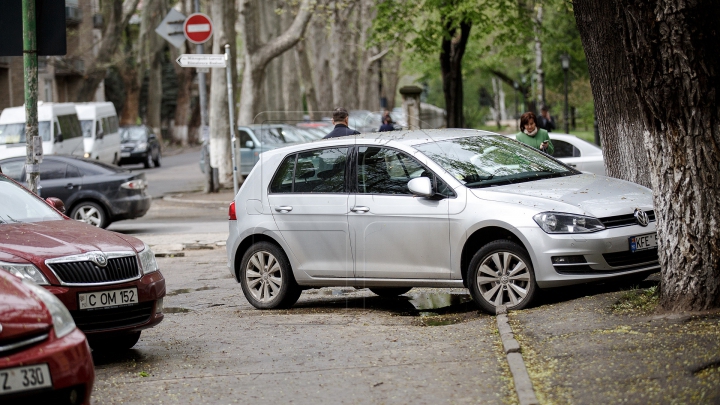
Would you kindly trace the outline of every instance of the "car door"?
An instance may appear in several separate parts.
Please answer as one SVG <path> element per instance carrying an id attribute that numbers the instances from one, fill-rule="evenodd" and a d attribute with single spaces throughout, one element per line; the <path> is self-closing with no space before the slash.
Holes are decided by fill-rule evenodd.
<path id="1" fill-rule="evenodd" d="M 559 139 L 553 139 L 552 141 L 554 148 L 553 156 L 567 165 L 582 171 L 583 170 L 583 162 L 581 158 L 581 153 L 579 149 L 570 143 Z"/>
<path id="2" fill-rule="evenodd" d="M 271 183 L 268 198 L 273 217 L 280 233 L 297 260 L 299 270 L 313 277 L 344 278 L 353 277 L 352 255 L 347 221 L 349 193 L 346 184 L 348 147 L 332 147 L 302 152 L 286 157 L 276 172 Z"/>
<path id="3" fill-rule="evenodd" d="M 448 199 L 435 199 L 414 197 L 408 190 L 407 183 L 414 178 L 424 176 L 436 180 L 436 176 L 415 159 L 402 151 L 374 146 L 358 146 L 356 157 L 356 188 L 352 194 L 348 219 L 355 260 L 355 272 L 358 277 L 371 278 L 422 279 L 450 279 L 450 261 Z"/>
<path id="4" fill-rule="evenodd" d="M 65 202 L 74 191 L 74 186 L 68 184 L 66 180 L 67 163 L 61 160 L 50 157 L 45 157 L 39 166 L 40 172 L 39 194 L 44 198 L 53 197 L 59 198 Z"/>

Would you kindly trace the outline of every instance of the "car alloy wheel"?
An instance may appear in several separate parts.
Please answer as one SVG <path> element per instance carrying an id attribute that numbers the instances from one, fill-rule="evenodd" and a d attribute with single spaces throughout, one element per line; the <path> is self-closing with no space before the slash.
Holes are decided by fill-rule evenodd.
<path id="1" fill-rule="evenodd" d="M 239 277 L 244 294 L 250 304 L 260 309 L 286 308 L 292 306 L 298 299 L 302 290 L 297 284 L 293 276 L 289 261 L 283 251 L 278 246 L 268 242 L 259 242 L 252 246 L 244 255 L 241 264 Z"/>
<path id="2" fill-rule="evenodd" d="M 100 228 L 104 228 L 108 225 L 105 212 L 98 204 L 90 202 L 83 202 L 72 209 L 71 218 Z"/>
<path id="3" fill-rule="evenodd" d="M 468 282 L 471 294 L 475 300 L 481 307 L 489 312 L 493 313 L 498 306 L 505 305 L 510 309 L 523 309 L 533 300 L 536 290 L 535 280 L 531 262 L 524 249 L 516 243 L 504 240 L 491 242 L 479 250 L 473 258 L 468 276 Z"/>

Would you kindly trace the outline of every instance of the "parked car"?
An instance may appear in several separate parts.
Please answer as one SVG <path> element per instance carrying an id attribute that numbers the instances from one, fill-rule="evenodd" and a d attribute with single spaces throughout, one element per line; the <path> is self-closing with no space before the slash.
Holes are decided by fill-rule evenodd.
<path id="1" fill-rule="evenodd" d="M 83 133 L 84 151 L 84 157 L 99 160 L 105 163 L 112 164 L 116 164 L 120 158 L 121 146 L 118 119 L 113 103 L 109 102 L 95 102 L 91 103 L 78 103 L 75 105 L 82 129 Z"/>
<path id="2" fill-rule="evenodd" d="M 99 350 L 117 350 L 130 348 L 136 344 L 143 330 L 159 324 L 163 318 L 163 298 L 165 294 L 165 282 L 149 246 L 134 237 L 108 231 L 77 221 L 71 220 L 55 209 L 61 205 L 60 200 L 53 200 L 51 205 L 4 175 L 0 175 L 0 232 L 0 267 L 19 277 L 29 279 L 51 292 L 68 308 L 77 327 L 85 333 L 92 348 Z"/>
<path id="3" fill-rule="evenodd" d="M 268 151 L 261 156 L 262 169 L 251 172 L 229 208 L 228 264 L 231 275 L 239 282 L 248 301 L 257 308 L 291 307 L 303 288 L 327 286 L 369 287 L 375 294 L 389 296 L 402 294 L 414 287 L 467 287 L 476 303 L 490 313 L 501 303 L 512 309 L 522 309 L 531 303 L 541 288 L 570 285 L 630 275 L 643 277 L 659 269 L 654 215 L 651 190 L 629 182 L 580 172 L 541 152 L 506 137 L 484 131 L 451 129 L 385 132 L 326 140 Z"/>
<path id="4" fill-rule="evenodd" d="M 304 122 L 299 122 L 295 124 L 297 127 L 308 130 L 314 130 L 316 133 L 323 134 L 323 137 L 329 133 L 335 128 L 331 121 L 302 121 Z"/>
<path id="5" fill-rule="evenodd" d="M 149 168 L 153 165 L 160 168 L 162 155 L 161 145 L 152 129 L 146 126 L 126 126 L 120 128 L 121 142 L 121 149 L 119 165 L 134 164 L 142 163 L 145 168 Z"/>
<path id="6" fill-rule="evenodd" d="M 313 140 L 300 133 L 299 129 L 293 126 L 284 124 L 255 124 L 247 126 L 242 126 L 238 128 L 238 134 L 239 142 L 238 147 L 240 151 L 240 170 L 243 175 L 249 174 L 257 161 L 260 154 L 266 151 L 290 144 L 307 142 Z"/>
<path id="7" fill-rule="evenodd" d="M 42 138 L 43 155 L 62 154 L 72 154 L 82 156 L 84 152 L 83 140 L 81 127 L 77 115 L 75 105 L 71 103 L 38 103 L 38 135 Z M 0 115 L 0 159 L 19 156 L 25 156 L 27 143 L 25 132 L 25 107 L 12 107 L 4 109 Z"/>
<path id="8" fill-rule="evenodd" d="M 145 174 L 132 172 L 96 161 L 73 156 L 58 156 L 46 156 L 40 164 L 40 182 L 39 194 L 44 197 L 56 197 L 64 202 L 69 216 L 73 219 L 85 222 L 96 227 L 105 228 L 116 221 L 141 217 L 146 214 L 151 205 L 151 197 L 146 191 L 147 183 Z M 26 181 L 25 158 L 0 159 L 0 168 L 4 174 L 16 181 L 22 183 Z"/>
<path id="9" fill-rule="evenodd" d="M 604 160 L 601 149 L 595 145 L 588 142 L 573 135 L 550 132 L 549 135 L 554 147 L 554 151 L 553 156 L 564 163 L 582 172 L 587 172 L 602 175 L 606 175 Z M 510 136 L 515 139 L 514 135 Z"/>
<path id="10" fill-rule="evenodd" d="M 9 273 L 14 271 L 14 263 L 6 262 L 17 258 L 0 251 L 0 360 L 0 402 L 4 404 L 22 403 L 33 404 L 89 404 L 94 380 L 94 368 L 92 358 L 85 335 L 78 329 L 66 307 L 52 293 L 28 280 L 23 280 Z"/>

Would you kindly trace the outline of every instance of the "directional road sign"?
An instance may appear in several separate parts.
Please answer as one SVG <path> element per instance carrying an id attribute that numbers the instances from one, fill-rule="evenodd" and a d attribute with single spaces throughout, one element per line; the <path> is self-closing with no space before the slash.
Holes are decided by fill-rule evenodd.
<path id="1" fill-rule="evenodd" d="M 181 48 L 185 40 L 183 27 L 187 17 L 181 13 L 172 7 L 161 23 L 155 30 L 155 32 L 171 44 L 177 48 Z"/>
<path id="2" fill-rule="evenodd" d="M 200 13 L 193 13 L 185 21 L 183 29 L 184 28 L 185 37 L 191 42 L 197 44 L 201 44 L 207 41 L 212 35 L 213 28 L 211 20 L 207 15 Z"/>
<path id="3" fill-rule="evenodd" d="M 202 68 L 222 68 L 226 67 L 226 60 L 224 54 L 184 54 L 179 56 L 176 61 L 181 67 Z"/>

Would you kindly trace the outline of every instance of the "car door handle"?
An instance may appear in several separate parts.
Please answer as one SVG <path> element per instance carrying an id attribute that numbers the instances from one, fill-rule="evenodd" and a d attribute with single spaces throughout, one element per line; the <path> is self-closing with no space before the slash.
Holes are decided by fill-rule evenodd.
<path id="1" fill-rule="evenodd" d="M 351 209 L 352 212 L 361 213 L 365 213 L 370 211 L 370 208 L 365 206 L 356 206 Z"/>
<path id="2" fill-rule="evenodd" d="M 275 207 L 275 209 L 277 212 L 286 213 L 292 211 L 293 207 L 291 206 L 279 206 Z"/>
<path id="3" fill-rule="evenodd" d="M 578 166 L 575 164 L 568 163 L 567 165 L 571 167 L 575 168 Z"/>
<path id="4" fill-rule="evenodd" d="M 70 183 L 69 182 L 66 186 L 67 189 L 72 189 L 74 188 L 74 184 Z"/>

